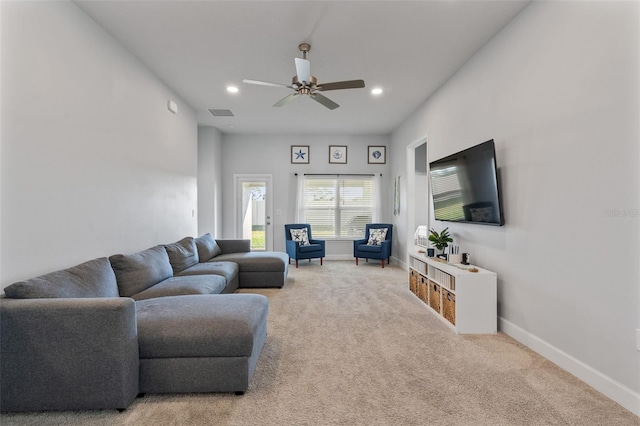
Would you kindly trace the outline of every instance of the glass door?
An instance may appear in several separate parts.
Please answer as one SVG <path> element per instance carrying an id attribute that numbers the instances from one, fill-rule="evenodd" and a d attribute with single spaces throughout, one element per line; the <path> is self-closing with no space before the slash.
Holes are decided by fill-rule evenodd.
<path id="1" fill-rule="evenodd" d="M 271 186 L 271 176 L 263 175 L 236 175 L 236 233 L 238 238 L 251 240 L 251 251 L 271 251 L 273 248 L 272 236 L 270 188 Z"/>

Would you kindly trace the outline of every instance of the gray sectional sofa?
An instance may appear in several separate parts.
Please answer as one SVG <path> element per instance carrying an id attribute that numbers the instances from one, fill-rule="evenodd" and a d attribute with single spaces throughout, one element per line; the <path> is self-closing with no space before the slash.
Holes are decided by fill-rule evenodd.
<path id="1" fill-rule="evenodd" d="M 5 294 L 0 300 L 0 411 L 28 411 L 126 408 L 140 393 L 209 392 L 244 392 L 248 387 L 267 334 L 268 298 L 257 294 L 233 294 L 236 289 L 246 287 L 283 287 L 287 275 L 288 255 L 278 252 L 250 252 L 249 240 L 216 240 L 207 234 L 197 238 L 187 237 L 173 244 L 159 245 L 137 253 L 94 259 L 76 266 L 13 284 L 5 288 Z"/>

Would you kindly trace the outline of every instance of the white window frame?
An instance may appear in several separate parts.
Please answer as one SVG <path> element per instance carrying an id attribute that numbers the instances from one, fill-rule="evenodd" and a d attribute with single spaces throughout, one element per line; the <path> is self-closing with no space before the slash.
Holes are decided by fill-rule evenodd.
<path id="1" fill-rule="evenodd" d="M 352 206 L 348 207 L 342 207 L 340 197 L 340 189 L 342 181 L 356 180 L 370 181 L 372 183 L 371 206 L 366 208 L 365 215 L 371 211 L 371 219 L 360 224 L 364 233 L 364 228 L 365 222 L 370 223 L 377 222 L 380 216 L 380 179 L 375 175 L 341 175 L 317 175 L 299 176 L 297 200 L 297 216 L 296 221 L 299 223 L 310 223 L 313 229 L 319 230 L 322 227 L 316 224 L 307 218 L 306 212 L 313 210 L 330 210 L 334 212 L 333 223 L 334 236 L 328 236 L 320 231 L 313 232 L 314 238 L 317 238 L 336 241 L 345 240 L 352 240 L 355 238 L 361 238 L 363 234 L 349 234 L 335 235 L 335 232 L 341 230 L 341 212 L 351 210 L 355 207 Z M 306 183 L 310 180 L 325 180 L 331 182 L 335 190 L 335 194 L 334 205 L 325 209 L 308 209 L 305 203 L 305 195 Z"/>

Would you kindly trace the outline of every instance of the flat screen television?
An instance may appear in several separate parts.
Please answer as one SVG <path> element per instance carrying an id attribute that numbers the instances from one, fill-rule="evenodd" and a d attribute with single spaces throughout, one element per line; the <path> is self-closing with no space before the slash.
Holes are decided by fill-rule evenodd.
<path id="1" fill-rule="evenodd" d="M 430 183 L 434 208 L 435 220 L 500 226 L 504 225 L 504 219 L 497 170 L 494 141 L 491 140 L 429 163 L 430 167 Z"/>

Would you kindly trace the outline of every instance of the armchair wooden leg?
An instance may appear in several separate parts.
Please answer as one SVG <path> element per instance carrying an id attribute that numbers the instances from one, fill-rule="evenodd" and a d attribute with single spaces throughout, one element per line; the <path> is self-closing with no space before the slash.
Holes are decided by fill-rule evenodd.
<path id="1" fill-rule="evenodd" d="M 323 259 L 321 256 L 320 261 L 322 267 L 323 264 Z"/>
<path id="2" fill-rule="evenodd" d="M 384 268 L 385 262 L 385 261 L 383 258 L 381 262 L 382 264 L 382 268 Z"/>
<path id="3" fill-rule="evenodd" d="M 356 262 L 357 267 L 358 265 L 358 257 L 355 258 Z"/>
<path id="4" fill-rule="evenodd" d="M 298 259 L 296 259 L 296 268 L 298 268 Z"/>

